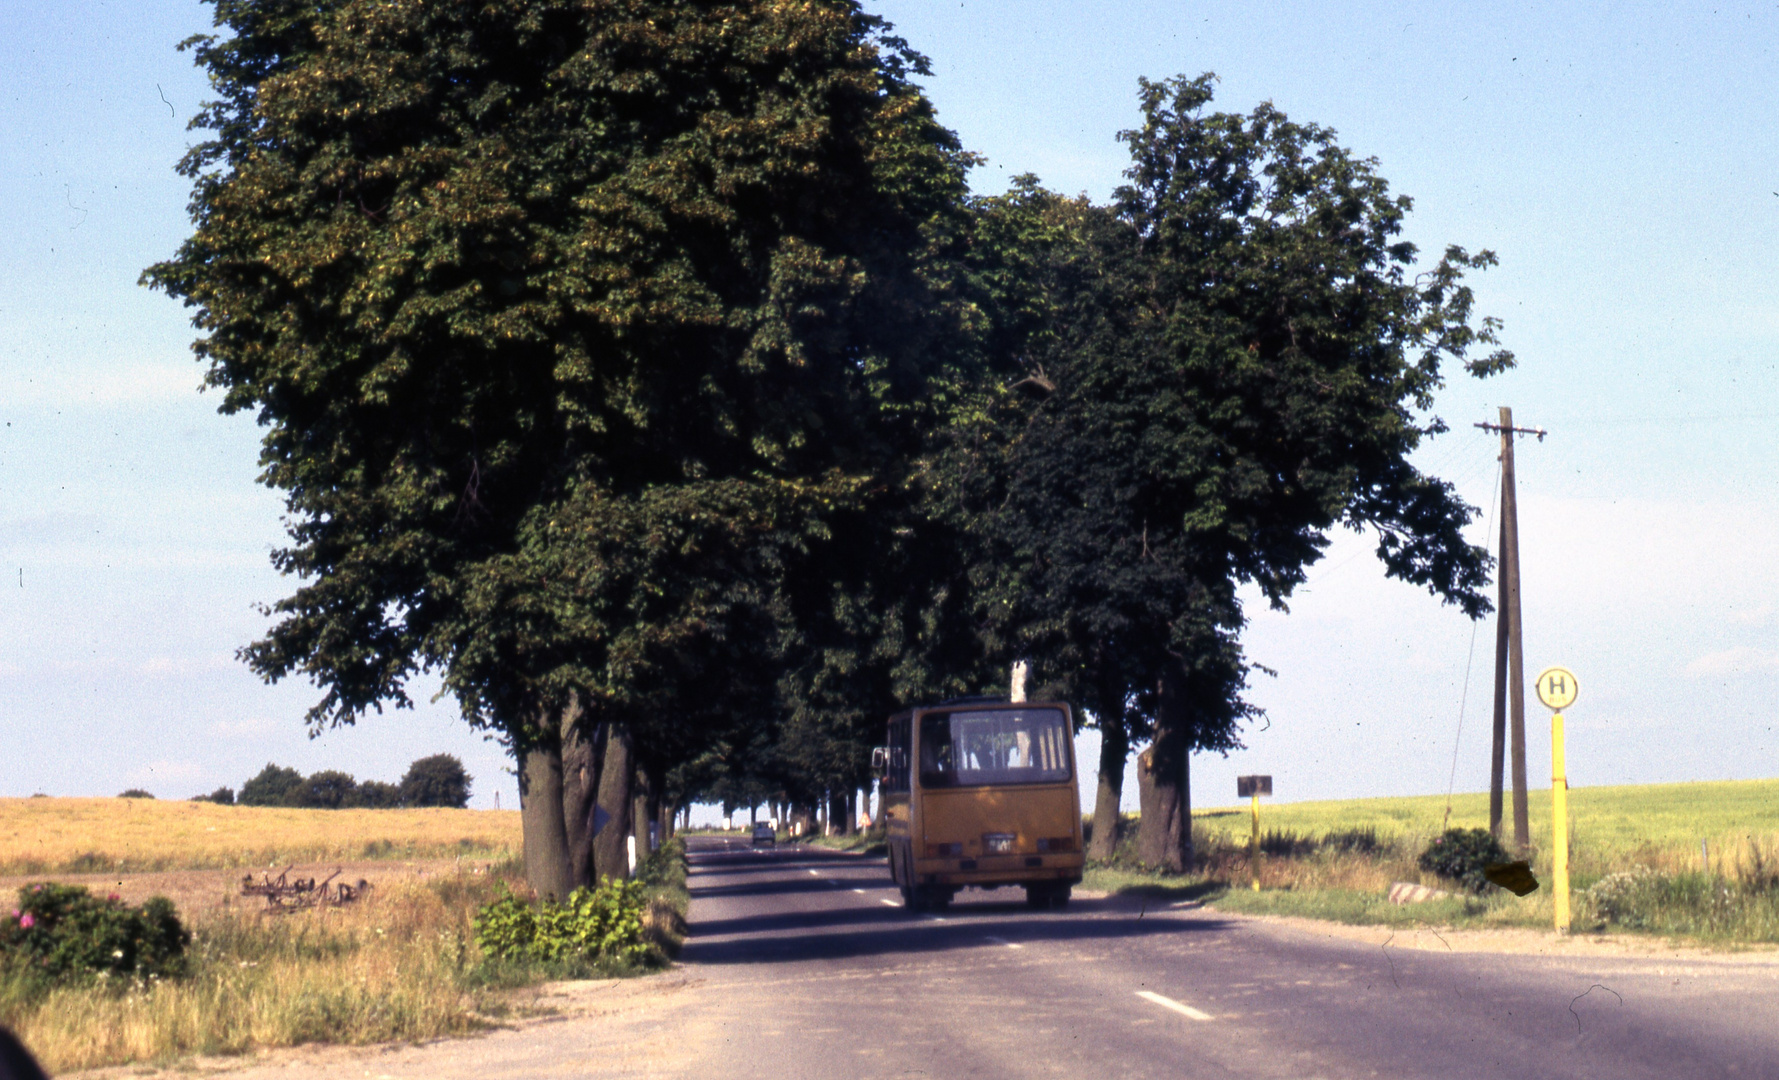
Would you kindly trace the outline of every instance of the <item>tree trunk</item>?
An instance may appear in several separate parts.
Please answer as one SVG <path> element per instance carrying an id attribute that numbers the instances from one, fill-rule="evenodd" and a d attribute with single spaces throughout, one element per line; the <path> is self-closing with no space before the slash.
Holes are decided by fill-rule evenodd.
<path id="1" fill-rule="evenodd" d="M 563 813 L 562 757 L 560 747 L 552 742 L 529 746 L 517 751 L 521 808 L 523 859 L 527 883 L 539 898 L 560 901 L 573 889 Z"/>
<path id="2" fill-rule="evenodd" d="M 639 859 L 653 850 L 649 834 L 649 824 L 653 819 L 650 811 L 651 789 L 651 779 L 646 769 L 639 767 L 634 770 L 634 782 L 632 800 L 632 811 L 633 831 L 636 841 L 636 848 Z"/>
<path id="3" fill-rule="evenodd" d="M 1171 661 L 1163 668 L 1153 743 L 1138 759 L 1142 806 L 1137 858 L 1145 865 L 1172 872 L 1183 872 L 1192 867 L 1194 858 L 1190 822 L 1189 756 L 1192 731 L 1191 710 L 1185 687 L 1185 675 L 1177 661 Z"/>
<path id="4" fill-rule="evenodd" d="M 834 788 L 831 794 L 829 808 L 830 831 L 836 835 L 851 835 L 853 831 L 852 824 L 848 811 L 848 788 Z"/>
<path id="5" fill-rule="evenodd" d="M 562 804 L 571 880 L 574 886 L 591 886 L 595 885 L 593 854 L 595 809 L 601 772 L 606 726 L 592 724 L 577 704 L 566 713 L 562 725 L 563 796 Z"/>
<path id="6" fill-rule="evenodd" d="M 627 840 L 631 834 L 633 764 L 632 741 L 626 726 L 611 723 L 606 738 L 597 800 L 599 808 L 608 816 L 607 823 L 593 840 L 594 872 L 597 881 L 609 877 L 624 881 L 628 876 Z"/>
<path id="7" fill-rule="evenodd" d="M 1097 710 L 1101 744 L 1097 789 L 1091 838 L 1087 854 L 1089 858 L 1100 861 L 1110 861 L 1116 849 L 1120 819 L 1120 802 L 1125 769 L 1129 754 L 1129 734 L 1124 714 L 1125 696 L 1123 684 L 1119 684 L 1115 690 L 1109 689 L 1103 694 Z"/>

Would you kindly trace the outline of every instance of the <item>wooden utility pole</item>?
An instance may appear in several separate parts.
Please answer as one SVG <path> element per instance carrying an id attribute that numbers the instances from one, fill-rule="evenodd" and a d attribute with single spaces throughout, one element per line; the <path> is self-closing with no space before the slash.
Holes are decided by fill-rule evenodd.
<path id="1" fill-rule="evenodd" d="M 1515 428 L 1510 407 L 1501 406 L 1499 424 L 1480 423 L 1475 426 L 1500 433 L 1502 474 L 1499 585 L 1490 804 L 1490 831 L 1498 837 L 1502 826 L 1504 743 L 1510 743 L 1511 751 L 1515 848 L 1523 851 L 1530 846 L 1527 794 L 1523 663 L 1516 488 L 1514 464 L 1514 434 L 1534 434 L 1542 441 L 1545 429 Z"/>
<path id="2" fill-rule="evenodd" d="M 1500 839 L 1503 812 L 1503 795 L 1507 738 L 1507 715 L 1506 690 L 1508 683 L 1509 621 L 1506 613 L 1510 610 L 1505 558 L 1507 529 L 1503 517 L 1496 551 L 1503 553 L 1498 563 L 1498 590 L 1496 648 L 1495 654 L 1491 767 L 1490 778 L 1489 828 L 1491 835 Z"/>

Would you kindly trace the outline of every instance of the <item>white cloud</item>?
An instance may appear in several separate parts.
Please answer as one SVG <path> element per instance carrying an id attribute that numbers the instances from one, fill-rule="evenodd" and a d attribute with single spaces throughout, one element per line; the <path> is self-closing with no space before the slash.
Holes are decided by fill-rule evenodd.
<path id="1" fill-rule="evenodd" d="M 1689 675 L 1701 677 L 1748 674 L 1771 670 L 1779 670 L 1779 652 L 1764 650 L 1747 646 L 1738 646 L 1730 649 L 1702 656 L 1690 663 L 1686 670 Z"/>

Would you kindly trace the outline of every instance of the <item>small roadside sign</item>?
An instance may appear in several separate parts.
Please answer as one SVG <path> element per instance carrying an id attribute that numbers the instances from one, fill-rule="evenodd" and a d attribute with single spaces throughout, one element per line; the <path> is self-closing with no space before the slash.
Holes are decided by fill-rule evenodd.
<path id="1" fill-rule="evenodd" d="M 1256 795 L 1265 795 L 1270 796 L 1272 792 L 1272 777 L 1268 775 L 1252 775 L 1248 776 L 1238 776 L 1238 798 L 1246 798 Z"/>
<path id="2" fill-rule="evenodd" d="M 1535 683 L 1536 692 L 1541 702 L 1547 707 L 1555 711 L 1560 711 L 1570 706 L 1576 699 L 1578 688 L 1575 677 L 1568 669 L 1560 666 L 1551 666 L 1540 672 Z"/>

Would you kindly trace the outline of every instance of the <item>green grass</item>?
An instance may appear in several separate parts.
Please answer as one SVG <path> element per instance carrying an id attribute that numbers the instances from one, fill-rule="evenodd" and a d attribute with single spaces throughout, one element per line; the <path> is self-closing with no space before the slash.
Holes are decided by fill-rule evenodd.
<path id="1" fill-rule="evenodd" d="M 1698 869 L 1700 840 L 1708 841 L 1715 857 L 1746 845 L 1748 838 L 1779 834 L 1779 780 L 1745 781 L 1575 788 L 1569 791 L 1572 858 L 1585 851 L 1608 864 L 1629 857 L 1646 857 L 1656 851 L 1690 857 Z M 1375 827 L 1381 837 L 1424 841 L 1445 827 L 1446 798 L 1434 796 L 1261 804 L 1261 827 L 1316 835 L 1335 830 Z M 1200 829 L 1245 838 L 1250 827 L 1248 806 L 1209 808 L 1194 813 Z M 1453 797 L 1449 827 L 1487 827 L 1488 794 L 1466 793 Z M 1547 849 L 1551 828 L 1550 793 L 1547 787 L 1527 793 L 1533 847 Z M 1511 833 L 1512 811 L 1510 794 L 1505 809 L 1506 830 Z"/>
<path id="2" fill-rule="evenodd" d="M 1299 916 L 1368 925 L 1549 928 L 1553 921 L 1548 843 L 1551 823 L 1548 789 L 1529 793 L 1533 868 L 1545 887 L 1522 899 L 1499 889 L 1474 897 L 1418 868 L 1418 854 L 1447 825 L 1445 797 L 1382 798 L 1262 805 L 1265 851 L 1258 868 L 1263 889 L 1253 892 L 1247 851 L 1250 823 L 1248 806 L 1210 808 L 1194 813 L 1194 832 L 1203 865 L 1192 875 L 1154 875 L 1134 863 L 1134 820 L 1128 820 L 1113 864 L 1089 866 L 1084 887 L 1169 902 L 1192 898 L 1232 912 Z M 1570 819 L 1574 931 L 1621 930 L 1718 944 L 1779 943 L 1779 780 L 1583 788 L 1571 792 Z M 1473 792 L 1453 799 L 1449 828 L 1486 827 L 1487 795 Z M 1455 892 L 1452 898 L 1411 905 L 1389 904 L 1385 893 L 1398 880 Z M 1710 843 L 1710 867 L 1704 867 L 1699 841 Z"/>
<path id="3" fill-rule="evenodd" d="M 608 962 L 549 964 L 498 961 L 483 954 L 475 939 L 475 915 L 504 890 L 524 890 L 517 859 L 496 864 L 489 873 L 460 873 L 387 883 L 355 905 L 265 917 L 255 906 L 229 905 L 195 919 L 188 975 L 135 986 L 88 979 L 52 984 L 0 963 L 0 1022 L 22 1037 L 52 1073 L 137 1062 L 175 1063 L 194 1054 L 243 1054 L 259 1048 L 314 1043 L 418 1042 L 486 1029 L 493 1019 L 527 1011 L 526 991 L 552 978 L 647 974 L 664 968 L 684 937 L 688 897 L 683 842 L 676 838 L 639 864 L 638 876 L 647 890 L 644 933 L 660 952 L 639 965 Z"/>
<path id="4" fill-rule="evenodd" d="M 810 835 L 793 839 L 781 831 L 778 843 L 797 843 L 845 852 L 857 852 L 869 855 L 878 855 L 887 853 L 886 831 L 880 827 L 869 830 L 856 832 L 849 835 L 823 836 Z"/>

